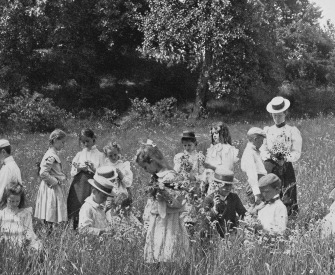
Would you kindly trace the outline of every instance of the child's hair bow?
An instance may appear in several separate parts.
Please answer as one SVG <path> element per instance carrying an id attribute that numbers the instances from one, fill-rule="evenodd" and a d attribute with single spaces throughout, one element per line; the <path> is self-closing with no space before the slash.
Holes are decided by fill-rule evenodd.
<path id="1" fill-rule="evenodd" d="M 148 139 L 147 138 L 147 143 L 146 141 L 145 145 L 153 146 L 151 147 L 156 147 L 156 146 L 155 142 L 154 144 L 152 140 Z"/>

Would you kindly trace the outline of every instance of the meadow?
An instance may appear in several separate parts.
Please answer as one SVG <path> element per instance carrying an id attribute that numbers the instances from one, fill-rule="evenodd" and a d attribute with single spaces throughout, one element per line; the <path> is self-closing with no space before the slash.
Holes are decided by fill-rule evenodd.
<path id="1" fill-rule="evenodd" d="M 203 274 L 333 274 L 335 243 L 332 239 L 320 240 L 317 231 L 317 222 L 327 213 L 329 205 L 328 195 L 335 186 L 335 117 L 331 115 L 326 117 L 321 115 L 314 118 L 291 119 L 290 123 L 300 129 L 303 139 L 303 150 L 301 159 L 294 165 L 297 175 L 298 197 L 300 212 L 296 219 L 289 221 L 288 234 L 274 247 L 269 247 L 266 243 L 256 239 L 249 246 L 244 243 L 246 237 L 243 233 L 225 240 L 214 239 L 212 250 L 205 259 L 201 258 L 199 242 L 197 234 L 192 241 L 192 257 L 187 265 L 178 264 L 157 266 L 147 265 L 143 260 L 144 235 L 137 236 L 136 240 L 116 239 L 105 237 L 99 239 L 84 237 L 76 233 L 68 226 L 59 226 L 49 237 L 40 221 L 34 221 L 35 230 L 44 244 L 44 252 L 40 255 L 24 250 L 13 249 L 2 243 L 0 251 L 0 274 Z M 181 150 L 180 135 L 184 129 L 193 129 L 199 136 L 197 149 L 205 153 L 210 144 L 209 126 L 213 120 L 199 120 L 192 127 L 183 125 L 176 126 L 152 127 L 134 126 L 130 128 L 120 128 L 95 122 L 77 122 L 67 129 L 69 135 L 65 148 L 61 153 L 64 170 L 69 174 L 71 161 L 80 148 L 77 134 L 82 127 L 91 127 L 97 135 L 97 146 L 100 150 L 110 140 L 117 140 L 122 145 L 124 159 L 133 161 L 137 148 L 148 138 L 152 139 L 163 152 L 171 164 L 175 154 Z M 9 138 L 13 148 L 13 154 L 20 168 L 26 186 L 28 206 L 34 206 L 39 183 L 36 164 L 42 157 L 48 146 L 48 134 L 26 134 L 14 133 L 0 138 Z M 144 188 L 150 177 L 133 162 L 132 167 L 134 174 L 133 192 L 134 196 L 134 211 L 139 215 L 143 210 L 146 200 Z M 249 121 L 228 123 L 234 144 L 242 155 L 246 142 L 246 131 L 253 126 L 261 127 L 272 124 L 270 119 L 254 122 Z M 240 180 L 237 192 L 245 203 L 245 194 L 246 178 L 237 163 L 236 178 Z"/>

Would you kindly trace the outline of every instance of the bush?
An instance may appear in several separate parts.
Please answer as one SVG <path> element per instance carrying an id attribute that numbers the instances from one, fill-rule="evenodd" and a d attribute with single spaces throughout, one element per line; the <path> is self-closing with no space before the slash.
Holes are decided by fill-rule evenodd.
<path id="1" fill-rule="evenodd" d="M 177 100 L 172 97 L 168 98 L 165 98 L 159 101 L 154 104 L 150 104 L 146 98 L 140 100 L 139 98 L 131 99 L 131 103 L 130 116 L 129 122 L 133 123 L 136 122 L 142 125 L 144 124 L 146 125 L 148 124 L 156 126 L 168 126 L 172 124 L 186 119 L 186 115 L 181 112 L 177 109 Z"/>
<path id="2" fill-rule="evenodd" d="M 0 122 L 6 130 L 18 130 L 26 132 L 49 132 L 57 128 L 61 128 L 64 126 L 65 120 L 71 117 L 71 115 L 65 111 L 54 105 L 54 103 L 51 99 L 42 97 L 36 93 L 32 95 L 25 91 L 21 96 L 12 97 L 14 98 L 9 97 L 7 93 L 2 92 L 0 98 L 0 106 L 3 106 L 0 118 Z"/>

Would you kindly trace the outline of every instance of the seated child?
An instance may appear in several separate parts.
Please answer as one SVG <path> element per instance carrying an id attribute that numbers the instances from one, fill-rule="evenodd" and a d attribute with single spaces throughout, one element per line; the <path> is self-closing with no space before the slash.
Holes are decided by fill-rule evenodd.
<path id="1" fill-rule="evenodd" d="M 11 182 L 6 186 L 0 205 L 1 208 L 0 213 L 0 239 L 11 243 L 20 247 L 28 244 L 30 248 L 37 250 L 42 249 L 42 243 L 38 239 L 34 232 L 32 222 L 32 207 L 24 208 L 25 204 L 25 195 L 23 187 L 20 182 Z"/>
<path id="2" fill-rule="evenodd" d="M 232 232 L 234 227 L 237 227 L 239 218 L 237 217 L 243 218 L 246 212 L 246 210 L 237 194 L 231 192 L 233 185 L 238 182 L 234 177 L 233 171 L 220 167 L 214 171 L 214 192 L 209 195 L 205 198 L 203 203 L 206 217 L 203 221 L 203 227 L 200 234 L 202 241 L 208 241 L 212 236 L 211 227 L 211 223 L 215 223 L 216 229 L 220 236 L 224 238 L 226 233 Z"/>
<path id="3" fill-rule="evenodd" d="M 138 235 L 142 233 L 143 226 L 140 222 L 134 215 L 124 197 L 120 200 L 120 194 L 116 194 L 114 191 L 115 187 L 113 187 L 113 192 L 116 196 L 111 196 L 107 199 L 106 206 L 106 217 L 109 224 L 111 226 L 118 236 L 123 236 L 129 238 L 134 238 Z M 111 185 L 115 186 L 115 182 L 117 182 L 118 178 L 118 174 L 113 166 L 104 166 L 98 168 L 96 172 L 98 175 L 103 177 L 110 181 Z"/>
<path id="4" fill-rule="evenodd" d="M 112 186 L 110 181 L 103 177 L 95 174 L 93 178 L 88 180 L 89 184 L 93 186 L 92 191 L 90 196 L 85 199 L 85 202 L 81 208 L 79 214 L 79 232 L 81 233 L 95 235 L 99 236 L 100 234 L 111 232 L 111 229 L 107 220 L 103 204 L 106 202 L 107 197 L 115 195 L 112 191 Z"/>
<path id="5" fill-rule="evenodd" d="M 271 173 L 266 175 L 259 180 L 259 188 L 262 196 L 264 200 L 264 207 L 258 211 L 258 219 L 264 232 L 272 235 L 283 234 L 286 230 L 288 218 L 287 208 L 280 199 L 279 195 L 281 190 L 281 181 L 277 175 Z"/>
<path id="6" fill-rule="evenodd" d="M 250 202 L 251 206 L 258 204 L 262 201 L 258 184 L 259 179 L 263 176 L 267 174 L 263 163 L 261 158 L 259 149 L 263 143 L 263 141 L 266 136 L 265 132 L 261 129 L 256 127 L 252 127 L 247 133 L 248 142 L 245 149 L 241 159 L 241 168 L 247 175 L 249 184 L 246 189 L 246 192 Z"/>

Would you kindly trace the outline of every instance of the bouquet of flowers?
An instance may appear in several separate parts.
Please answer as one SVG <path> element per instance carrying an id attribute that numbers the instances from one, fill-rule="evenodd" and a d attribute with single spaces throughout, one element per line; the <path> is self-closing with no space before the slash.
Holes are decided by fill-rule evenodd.
<path id="1" fill-rule="evenodd" d="M 275 142 L 273 145 L 273 146 L 270 151 L 271 155 L 271 159 L 277 162 L 281 160 L 286 160 L 286 157 L 290 155 L 290 150 L 286 145 L 285 143 L 279 142 Z"/>
<path id="2" fill-rule="evenodd" d="M 191 162 L 189 160 L 189 155 L 187 154 L 183 154 L 183 155 L 180 160 L 181 164 L 181 172 L 183 172 L 190 173 L 193 167 Z"/>

